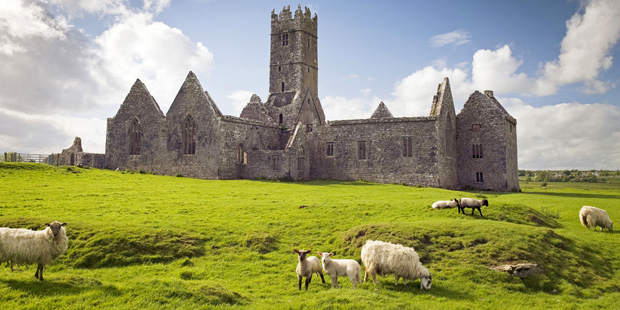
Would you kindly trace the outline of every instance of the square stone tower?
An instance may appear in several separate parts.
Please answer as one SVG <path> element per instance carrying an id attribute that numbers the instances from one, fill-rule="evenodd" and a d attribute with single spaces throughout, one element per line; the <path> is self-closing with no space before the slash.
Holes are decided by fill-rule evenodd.
<path id="1" fill-rule="evenodd" d="M 312 17 L 308 7 L 303 12 L 300 5 L 294 13 L 294 18 L 289 6 L 283 8 L 279 15 L 272 11 L 271 20 L 271 46 L 269 90 L 270 94 L 266 103 L 272 117 L 280 126 L 291 129 L 300 122 L 306 125 L 324 125 L 325 121 L 324 113 L 318 98 L 318 57 L 317 16 Z"/>

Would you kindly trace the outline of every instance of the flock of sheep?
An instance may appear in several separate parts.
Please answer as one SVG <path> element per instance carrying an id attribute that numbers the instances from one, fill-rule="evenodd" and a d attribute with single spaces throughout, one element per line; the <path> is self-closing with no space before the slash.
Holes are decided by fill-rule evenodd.
<path id="1" fill-rule="evenodd" d="M 429 270 L 420 263 L 419 257 L 413 248 L 381 241 L 367 240 L 361 251 L 361 260 L 365 267 L 364 283 L 368 278 L 368 274 L 372 277 L 374 285 L 377 285 L 376 274 L 383 275 L 393 274 L 395 278 L 395 284 L 398 285 L 399 279 L 403 277 L 403 282 L 406 286 L 407 280 L 412 281 L 421 278 L 421 289 L 431 290 L 432 278 Z M 325 283 L 323 271 L 331 277 L 331 288 L 339 288 L 338 281 L 338 276 L 347 276 L 351 282 L 353 288 L 357 290 L 357 284 L 362 282 L 360 264 L 354 259 L 332 259 L 333 253 L 319 252 L 323 267 L 316 256 L 306 256 L 311 250 L 298 250 L 293 251 L 298 254 L 298 264 L 296 270 L 299 290 L 301 290 L 303 277 L 305 277 L 305 289 L 307 290 L 314 274 L 320 275 L 323 283 Z"/>
<path id="2" fill-rule="evenodd" d="M 27 229 L 0 227 L 0 263 L 6 262 L 13 270 L 13 265 L 38 264 L 35 276 L 38 280 L 43 281 L 43 269 L 55 259 L 66 252 L 68 245 L 68 239 L 65 230 L 66 223 L 56 221 L 45 224 L 45 230 L 35 231 Z M 365 268 L 364 282 L 371 276 L 375 285 L 377 284 L 376 275 L 384 275 L 393 274 L 395 278 L 395 284 L 398 285 L 399 279 L 403 278 L 404 285 L 409 280 L 421 279 L 421 289 L 431 289 L 432 279 L 429 270 L 420 263 L 419 257 L 413 248 L 381 241 L 368 240 L 361 250 L 361 260 Z M 313 274 L 319 275 L 325 284 L 324 273 L 330 276 L 332 288 L 338 288 L 338 276 L 347 276 L 356 290 L 358 283 L 362 283 L 360 264 L 354 259 L 332 259 L 333 253 L 323 252 L 317 252 L 321 257 L 321 262 L 316 256 L 308 256 L 311 250 L 298 250 L 293 251 L 298 254 L 298 264 L 296 270 L 298 281 L 299 291 L 302 286 L 302 278 L 305 277 L 305 289 L 307 290 L 312 278 Z M 579 213 L 581 224 L 589 229 L 597 226 L 613 231 L 613 224 L 606 211 L 595 207 L 583 206 Z M 481 214 L 481 207 L 490 205 L 486 199 L 480 200 L 469 198 L 461 198 L 460 200 L 438 201 L 432 204 L 432 208 L 440 209 L 457 207 L 459 212 L 465 214 L 465 208 L 472 208 L 472 216 L 476 208 Z"/>
<path id="3" fill-rule="evenodd" d="M 591 228 L 596 229 L 596 225 L 600 227 L 601 231 L 605 228 L 612 232 L 613 228 L 613 224 L 606 211 L 595 207 L 587 206 L 583 206 L 579 213 L 579 217 L 581 224 L 589 229 Z M 487 198 L 480 200 L 469 198 L 462 198 L 459 200 L 455 199 L 444 201 L 438 201 L 432 204 L 432 208 L 437 209 L 444 209 L 458 207 L 458 213 L 466 214 L 464 208 L 472 208 L 472 215 L 474 215 L 474 211 L 477 209 L 482 217 L 481 208 L 483 206 L 489 206 Z"/>

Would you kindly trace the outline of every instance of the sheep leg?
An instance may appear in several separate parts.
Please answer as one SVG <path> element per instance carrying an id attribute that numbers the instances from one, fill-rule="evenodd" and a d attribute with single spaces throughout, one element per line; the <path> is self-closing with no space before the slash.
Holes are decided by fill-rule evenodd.
<path id="1" fill-rule="evenodd" d="M 398 275 L 395 275 L 395 286 L 397 286 L 398 285 L 399 277 Z"/>
<path id="2" fill-rule="evenodd" d="M 311 273 L 310 275 L 306 277 L 305 285 L 305 289 L 307 292 L 308 288 L 308 287 L 311 281 L 312 275 Z"/>
<path id="3" fill-rule="evenodd" d="M 354 275 L 351 276 L 353 277 L 349 277 L 352 285 L 354 289 L 357 289 L 357 277 Z"/>
<path id="4" fill-rule="evenodd" d="M 319 271 L 318 273 L 320 276 L 322 280 L 322 283 L 326 283 L 324 279 L 324 276 L 322 271 Z"/>
<path id="5" fill-rule="evenodd" d="M 474 215 L 475 209 L 477 208 L 473 207 L 472 206 L 472 211 L 471 215 Z"/>
<path id="6" fill-rule="evenodd" d="M 331 284 L 332 288 L 339 288 L 338 283 L 338 278 L 335 274 L 335 276 L 331 277 Z"/>
<path id="7" fill-rule="evenodd" d="M 481 216 L 482 218 L 483 216 L 481 212 L 481 208 L 479 207 L 477 208 Z"/>
<path id="8" fill-rule="evenodd" d="M 299 290 L 301 290 L 302 282 L 302 276 L 298 274 L 297 276 L 298 278 L 298 282 Z"/>
<path id="9" fill-rule="evenodd" d="M 367 282 L 368 277 L 368 273 L 369 272 L 365 271 L 364 280 L 362 281 Z"/>
<path id="10" fill-rule="evenodd" d="M 373 284 L 376 286 L 377 285 L 376 274 L 374 273 L 371 274 L 373 280 Z"/>
<path id="11" fill-rule="evenodd" d="M 44 280 L 43 275 L 43 266 L 42 264 L 38 264 L 37 271 L 35 273 L 35 278 L 36 278 L 41 281 L 43 281 Z"/>

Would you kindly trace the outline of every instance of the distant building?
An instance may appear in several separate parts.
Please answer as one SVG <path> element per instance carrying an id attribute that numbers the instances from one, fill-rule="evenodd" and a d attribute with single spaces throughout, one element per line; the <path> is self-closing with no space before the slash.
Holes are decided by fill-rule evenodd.
<path id="1" fill-rule="evenodd" d="M 385 104 L 381 102 L 369 119 L 327 121 L 318 96 L 317 15 L 299 7 L 294 13 L 286 6 L 280 13 L 271 15 L 271 45 L 269 95 L 264 103 L 254 94 L 239 117 L 223 115 L 193 73 L 189 73 L 167 113 L 163 113 L 143 83 L 137 79 L 114 118 L 108 118 L 105 158 L 106 168 L 143 170 L 156 173 L 210 179 L 253 179 L 264 178 L 302 180 L 322 179 L 359 180 L 387 183 L 398 183 L 455 189 L 472 188 L 502 191 L 518 190 L 516 122 L 494 97 L 492 91 L 475 92 L 470 96 L 461 112 L 456 116 L 448 78 L 442 80 L 432 101 L 430 116 L 394 118 Z"/>

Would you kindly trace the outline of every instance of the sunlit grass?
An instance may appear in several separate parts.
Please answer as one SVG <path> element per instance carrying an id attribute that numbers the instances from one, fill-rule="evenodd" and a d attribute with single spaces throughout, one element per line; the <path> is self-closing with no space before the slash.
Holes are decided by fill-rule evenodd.
<path id="1" fill-rule="evenodd" d="M 271 308 L 422 308 L 426 309 L 465 308 L 613 308 L 620 300 L 620 276 L 615 273 L 620 263 L 618 234 L 587 230 L 579 224 L 578 213 L 582 205 L 589 205 L 606 209 L 613 220 L 620 218 L 620 183 L 550 183 L 544 188 L 534 182 L 522 183 L 523 193 L 465 192 L 361 182 L 318 181 L 297 183 L 237 180 L 233 181 L 213 181 L 126 172 L 26 164 L 0 163 L 0 226 L 42 229 L 44 223 L 55 220 L 68 222 L 69 251 L 48 268 L 44 283 L 34 279 L 35 266 L 21 267 L 22 271 L 0 270 L 0 303 L 7 308 L 48 308 L 51 304 L 70 309 L 97 308 L 186 309 L 221 307 Z M 365 282 L 355 292 L 347 279 L 340 279 L 341 289 L 334 290 L 314 278 L 308 292 L 298 291 L 295 270 L 298 258 L 291 249 L 300 248 L 337 253 L 335 258 L 359 259 L 360 247 L 369 238 L 414 246 L 433 275 L 433 288 L 429 291 L 419 290 L 419 281 L 395 288 L 393 277 L 381 277 L 377 287 Z M 491 205 L 482 209 L 484 217 L 458 214 L 455 209 L 435 210 L 429 208 L 433 201 L 467 197 L 486 197 Z M 536 262 L 546 273 L 521 279 L 487 268 L 505 262 Z"/>

